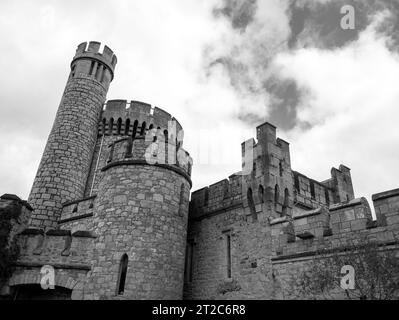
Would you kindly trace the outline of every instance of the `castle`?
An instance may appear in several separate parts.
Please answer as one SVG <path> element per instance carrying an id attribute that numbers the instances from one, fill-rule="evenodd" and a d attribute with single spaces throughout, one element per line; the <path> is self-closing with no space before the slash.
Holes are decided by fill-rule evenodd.
<path id="1" fill-rule="evenodd" d="M 4 194 L 0 200 L 1 212 L 14 212 L 9 216 L 8 244 L 16 243 L 20 251 L 12 273 L 1 286 L 1 297 L 17 299 L 268 299 L 297 298 L 297 294 L 284 286 L 285 280 L 303 269 L 320 248 L 340 248 L 350 241 L 368 238 L 397 251 L 399 236 L 399 189 L 372 195 L 377 219 L 373 221 L 369 205 L 365 198 L 355 198 L 349 168 L 343 165 L 332 169 L 330 179 L 319 182 L 291 169 L 289 143 L 276 137 L 276 127 L 266 122 L 256 128 L 257 142 L 253 139 L 242 143 L 243 170 L 222 181 L 193 192 L 190 199 L 192 158 L 183 148 L 182 125 L 165 110 L 137 101 L 116 100 L 106 101 L 106 95 L 114 74 L 117 57 L 107 45 L 100 53 L 100 42 L 80 43 L 71 64 L 71 72 L 28 199 L 24 201 L 14 195 Z M 48 290 L 42 290 L 43 278 L 50 269 L 54 287 Z"/>

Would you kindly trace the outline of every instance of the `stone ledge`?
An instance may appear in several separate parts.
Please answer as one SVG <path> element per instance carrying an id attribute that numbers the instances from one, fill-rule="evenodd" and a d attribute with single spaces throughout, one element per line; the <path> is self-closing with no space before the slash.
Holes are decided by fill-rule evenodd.
<path id="1" fill-rule="evenodd" d="M 384 199 L 396 196 L 399 196 L 399 188 L 397 189 L 395 189 L 379 193 L 372 195 L 372 200 L 375 201 Z"/>
<path id="2" fill-rule="evenodd" d="M 84 231 L 80 230 L 82 231 L 74 231 L 76 232 L 72 233 L 72 237 L 89 238 L 97 238 L 97 234 L 96 236 L 93 232 L 89 231 Z"/>
<path id="3" fill-rule="evenodd" d="M 318 214 L 322 213 L 322 207 L 320 207 L 318 208 L 313 210 L 309 210 L 309 211 L 297 214 L 298 215 L 293 215 L 293 219 L 295 220 L 299 219 L 316 215 L 320 215 Z"/>
<path id="4" fill-rule="evenodd" d="M 270 220 L 270 225 L 274 225 L 286 222 L 288 221 L 288 216 L 282 216 L 284 217 L 275 218 Z"/>
<path id="5" fill-rule="evenodd" d="M 276 256 L 271 258 L 272 263 L 277 262 L 294 259 L 312 257 L 318 255 L 326 255 L 336 253 L 346 252 L 350 252 L 351 247 L 349 246 L 341 246 L 341 247 L 330 249 L 326 249 L 321 251 L 317 250 L 314 250 L 301 252 L 290 254 Z M 378 247 L 391 246 L 397 245 L 399 244 L 399 240 L 395 240 L 391 241 L 387 241 L 378 243 Z"/>
<path id="6" fill-rule="evenodd" d="M 47 237 L 48 236 L 71 236 L 71 231 L 69 230 L 53 229 L 46 232 Z"/>
<path id="7" fill-rule="evenodd" d="M 48 263 L 48 265 L 50 265 L 56 269 L 65 269 L 84 270 L 91 270 L 91 266 L 87 264 L 72 264 L 52 263 Z M 25 267 L 40 268 L 47 264 L 43 262 L 42 262 L 20 261 L 19 261 L 15 263 L 15 266 L 20 267 Z"/>
<path id="8" fill-rule="evenodd" d="M 342 209 L 359 205 L 360 204 L 364 204 L 364 201 L 368 201 L 364 198 L 357 198 L 348 202 L 342 203 L 334 204 L 329 207 L 329 211 L 331 212 Z"/>
<path id="9" fill-rule="evenodd" d="M 44 230 L 39 228 L 28 228 L 24 230 L 19 234 L 22 235 L 44 235 Z"/>
<path id="10" fill-rule="evenodd" d="M 65 202 L 61 205 L 64 207 L 82 202 L 93 199 L 97 197 L 97 195 L 95 195 L 81 199 Z"/>
<path id="11" fill-rule="evenodd" d="M 64 219 L 58 221 L 58 224 L 62 224 L 73 221 L 84 219 L 90 217 L 94 216 L 93 215 L 93 213 L 86 213 L 88 214 L 84 214 L 68 218 Z"/>

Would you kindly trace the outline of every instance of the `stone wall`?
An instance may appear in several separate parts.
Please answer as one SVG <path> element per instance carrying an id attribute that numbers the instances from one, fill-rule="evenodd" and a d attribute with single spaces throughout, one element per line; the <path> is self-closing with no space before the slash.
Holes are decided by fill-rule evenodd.
<path id="1" fill-rule="evenodd" d="M 99 235 L 95 242 L 92 261 L 93 271 L 85 298 L 90 299 L 104 297 L 112 298 L 116 297 L 121 258 L 126 253 L 129 260 L 123 297 L 131 299 L 181 299 L 183 288 L 184 259 L 186 238 L 188 205 L 190 184 L 186 177 L 166 168 L 144 165 L 124 165 L 112 166 L 107 169 L 98 189 L 98 199 L 95 203 L 95 213 L 94 217 L 95 233 Z"/>
<path id="2" fill-rule="evenodd" d="M 246 214 L 244 206 L 229 210 L 220 210 L 209 215 L 189 218 L 188 245 L 194 258 L 190 266 L 185 268 L 193 273 L 185 278 L 185 299 L 288 299 L 307 298 L 298 295 L 298 290 L 291 286 L 291 280 L 308 268 L 309 264 L 321 250 L 340 250 L 350 245 L 358 243 L 365 239 L 376 242 L 399 252 L 399 189 L 378 194 L 373 196 L 374 206 L 378 216 L 377 222 L 372 220 L 369 205 L 364 198 L 354 199 L 349 202 L 332 205 L 329 210 L 325 207 L 297 213 L 292 216 L 273 218 L 264 211 L 258 215 L 258 220 L 254 221 Z M 226 234 L 231 234 L 231 274 L 229 278 L 226 269 L 228 250 L 226 246 Z M 338 292 L 337 298 L 344 298 L 342 292 Z"/>

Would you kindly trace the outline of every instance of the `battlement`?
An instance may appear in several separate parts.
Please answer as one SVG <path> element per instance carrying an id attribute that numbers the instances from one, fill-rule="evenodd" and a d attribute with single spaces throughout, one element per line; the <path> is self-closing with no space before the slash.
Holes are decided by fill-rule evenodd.
<path id="1" fill-rule="evenodd" d="M 291 258 L 298 255 L 306 256 L 307 252 L 315 252 L 318 250 L 327 248 L 330 249 L 344 245 L 348 242 L 362 241 L 365 237 L 370 240 L 388 243 L 399 241 L 399 189 L 373 195 L 374 208 L 378 212 L 377 221 L 373 221 L 369 204 L 365 198 L 361 198 L 353 199 L 345 203 L 332 204 L 329 208 L 323 207 L 308 211 L 294 214 L 292 218 L 287 217 L 271 220 L 273 246 L 274 254 L 278 257 L 275 259 Z"/>
<path id="2" fill-rule="evenodd" d="M 99 42 L 93 41 L 88 43 L 86 42 L 80 44 L 77 49 L 74 57 L 71 63 L 71 68 L 70 79 L 93 79 L 102 84 L 107 89 L 114 76 L 114 72 L 117 61 L 117 57 L 109 47 L 105 45 L 102 52 L 100 52 L 101 43 Z"/>
<path id="3" fill-rule="evenodd" d="M 292 171 L 294 180 L 294 200 L 295 204 L 307 210 L 319 207 L 320 205 L 329 206 L 335 202 L 334 197 L 334 190 L 330 187 L 322 183 L 308 177 L 296 171 Z"/>
<path id="4" fill-rule="evenodd" d="M 89 58 L 98 60 L 108 65 L 111 70 L 113 71 L 117 62 L 117 58 L 113 51 L 109 47 L 105 45 L 103 51 L 104 52 L 99 52 L 102 43 L 95 41 L 88 42 L 84 42 L 78 45 L 75 56 L 73 60 L 85 58 Z"/>
<path id="5" fill-rule="evenodd" d="M 159 130 L 168 135 L 169 141 L 178 141 L 182 145 L 182 127 L 178 121 L 167 112 L 159 108 L 143 102 L 122 100 L 109 100 L 105 105 L 99 125 L 99 135 L 108 135 L 135 136 L 144 135 L 150 130 L 154 128 Z"/>
<path id="6" fill-rule="evenodd" d="M 189 218 L 193 219 L 231 207 L 242 204 L 242 176 L 240 172 L 232 175 L 227 179 L 222 180 L 216 183 L 193 192 L 191 196 Z"/>
<path id="7" fill-rule="evenodd" d="M 167 141 L 162 133 L 158 129 L 153 129 L 145 136 L 140 136 L 136 138 L 126 137 L 115 141 L 108 145 L 106 165 L 101 169 L 105 172 L 108 168 L 121 165 L 156 165 L 166 167 L 184 175 L 190 180 L 192 165 L 193 161 L 189 153 L 182 148 L 177 148 L 174 144 Z"/>

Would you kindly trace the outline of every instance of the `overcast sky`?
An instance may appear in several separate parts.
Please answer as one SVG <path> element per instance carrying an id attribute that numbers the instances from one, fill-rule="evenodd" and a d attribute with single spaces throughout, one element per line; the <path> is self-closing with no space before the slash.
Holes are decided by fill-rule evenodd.
<path id="1" fill-rule="evenodd" d="M 356 196 L 364 196 L 399 187 L 399 20 L 399 3 L 394 0 L 329 1 L 325 0 L 231 0 L 190 0 L 46 1 L 0 0 L 0 98 L 1 114 L 0 137 L 0 194 L 11 193 L 27 198 L 68 77 L 69 65 L 78 44 L 84 41 L 97 40 L 111 47 L 119 59 L 107 99 L 141 100 L 167 110 L 179 120 L 185 130 L 184 146 L 194 158 L 193 177 L 193 190 L 216 182 L 241 169 L 241 142 L 255 136 L 255 127 L 267 120 L 278 127 L 278 136 L 290 142 L 292 168 L 319 181 L 329 179 L 331 167 L 343 164 L 351 168 Z M 351 3 L 355 8 L 356 30 L 341 30 L 341 6 Z"/>

